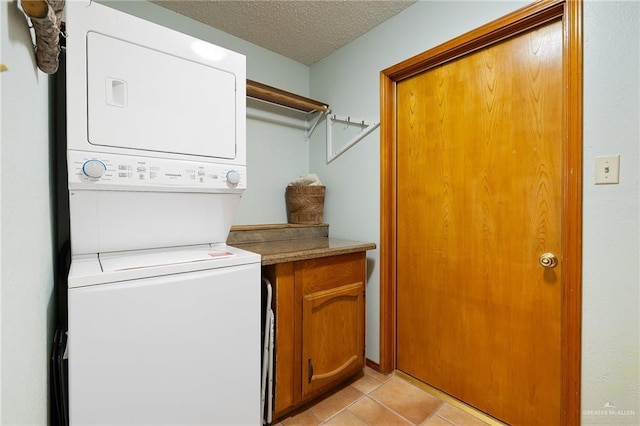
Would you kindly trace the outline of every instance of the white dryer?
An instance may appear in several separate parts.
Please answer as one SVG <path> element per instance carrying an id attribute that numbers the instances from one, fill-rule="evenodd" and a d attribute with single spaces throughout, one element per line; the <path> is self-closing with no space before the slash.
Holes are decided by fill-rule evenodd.
<path id="1" fill-rule="evenodd" d="M 67 157 L 70 197 L 72 254 L 217 242 L 225 242 L 241 196 L 247 185 L 246 156 L 246 58 L 242 55 L 90 1 L 77 1 L 66 4 L 67 60 Z"/>
<path id="2" fill-rule="evenodd" d="M 125 14 L 95 2 L 67 2 L 67 152 L 72 262 L 68 282 L 70 425 L 187 425 L 191 424 L 260 425 L 260 256 L 224 245 L 247 180 L 245 144 L 245 56 Z"/>

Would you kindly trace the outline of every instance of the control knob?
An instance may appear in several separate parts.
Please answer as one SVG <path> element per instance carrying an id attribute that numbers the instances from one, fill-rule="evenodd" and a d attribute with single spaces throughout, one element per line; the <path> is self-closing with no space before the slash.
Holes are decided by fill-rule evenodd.
<path id="1" fill-rule="evenodd" d="M 226 175 L 226 179 L 229 184 L 234 186 L 238 184 L 240 181 L 240 175 L 237 171 L 233 170 L 229 170 Z"/>
<path id="2" fill-rule="evenodd" d="M 84 163 L 82 167 L 82 171 L 84 175 L 90 178 L 99 178 L 103 176 L 106 170 L 106 166 L 101 160 L 91 159 L 93 160 L 88 160 Z"/>

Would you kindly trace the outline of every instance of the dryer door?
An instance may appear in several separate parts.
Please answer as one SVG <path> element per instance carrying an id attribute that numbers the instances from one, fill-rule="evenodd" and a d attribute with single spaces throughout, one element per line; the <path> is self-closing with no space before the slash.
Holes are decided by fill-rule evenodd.
<path id="1" fill-rule="evenodd" d="M 237 135 L 236 110 L 236 84 L 244 84 L 244 80 L 236 82 L 236 76 L 232 71 L 220 69 L 137 44 L 90 31 L 87 35 L 87 88 L 88 140 L 91 145 L 157 152 L 193 155 L 234 160 L 236 156 Z M 219 55 L 227 54 L 226 50 L 220 48 Z M 207 44 L 209 50 L 217 47 Z"/>

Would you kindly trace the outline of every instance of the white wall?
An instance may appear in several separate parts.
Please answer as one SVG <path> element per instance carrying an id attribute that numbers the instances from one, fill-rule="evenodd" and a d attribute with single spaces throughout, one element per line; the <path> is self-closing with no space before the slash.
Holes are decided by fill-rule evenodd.
<path id="1" fill-rule="evenodd" d="M 0 61 L 8 66 L 9 70 L 0 74 L 0 145 L 0 316 L 0 372 L 1 380 L 0 407 L 0 423 L 4 425 L 45 425 L 48 421 L 48 363 L 50 348 L 53 308 L 53 261 L 51 185 L 49 171 L 50 136 L 49 117 L 49 77 L 37 70 L 29 31 L 23 14 L 17 10 L 16 2 L 1 1 L 0 6 L 0 24 L 1 40 Z"/>
<path id="2" fill-rule="evenodd" d="M 283 223 L 287 221 L 284 197 L 285 188 L 289 181 L 298 176 L 307 173 L 309 165 L 308 152 L 308 144 L 304 139 L 306 118 L 303 114 L 249 99 L 247 103 L 247 147 L 248 189 L 244 193 L 234 224 Z M 305 96 L 309 96 L 309 68 L 301 64 L 236 37 L 215 29 L 146 1 L 101 1 L 101 3 L 139 17 L 202 39 L 246 55 L 247 59 L 247 78 Z"/>
<path id="3" fill-rule="evenodd" d="M 639 229 L 640 68 L 640 2 L 613 2 L 587 1 L 584 8 L 584 207 L 583 274 L 583 424 L 640 424 L 640 395 L 638 389 L 640 380 L 639 251 L 640 240 Z M 593 170 L 594 156 L 621 154 L 620 185 L 593 186 Z M 608 401 L 617 407 L 614 411 L 635 410 L 635 415 L 612 415 L 603 407 Z"/>
<path id="4" fill-rule="evenodd" d="M 584 294 L 582 398 L 583 424 L 638 424 L 640 409 L 638 401 L 640 324 L 638 315 L 639 297 L 639 196 L 638 179 L 639 117 L 639 46 L 640 2 L 587 2 L 584 9 L 584 93 L 584 265 L 583 288 Z M 421 1 L 311 67 L 311 95 L 327 101 L 335 113 L 379 121 L 379 74 L 381 70 L 514 10 L 527 2 L 449 2 Z M 326 166 L 324 133 L 320 132 L 312 137 L 310 170 L 319 174 L 328 187 L 325 214 L 332 236 L 379 242 L 379 132 L 377 130 L 332 163 Z M 379 256 L 376 250 L 368 253 L 369 262 L 373 267 L 369 278 L 367 298 L 367 358 L 379 361 Z M 593 186 L 593 156 L 605 154 L 621 154 L 621 184 L 612 186 Z M 609 401 L 620 410 L 634 411 L 636 415 L 595 415 Z"/>

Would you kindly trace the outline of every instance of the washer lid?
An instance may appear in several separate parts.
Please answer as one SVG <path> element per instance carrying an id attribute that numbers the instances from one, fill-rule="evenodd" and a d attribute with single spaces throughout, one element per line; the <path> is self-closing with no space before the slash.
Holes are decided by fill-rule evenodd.
<path id="1" fill-rule="evenodd" d="M 174 249 L 170 251 L 145 251 L 132 254 L 128 253 L 111 253 L 98 255 L 102 266 L 103 272 L 111 272 L 136 269 L 178 264 L 207 261 L 227 257 L 235 256 L 235 254 L 227 250 L 208 247 L 200 247 L 196 248 Z"/>
<path id="2" fill-rule="evenodd" d="M 212 245 L 189 246 L 160 249 L 107 253 L 73 256 L 68 281 L 69 288 L 155 277 L 164 275 L 237 266 L 252 263 L 260 263 L 260 255 L 222 244 Z"/>

